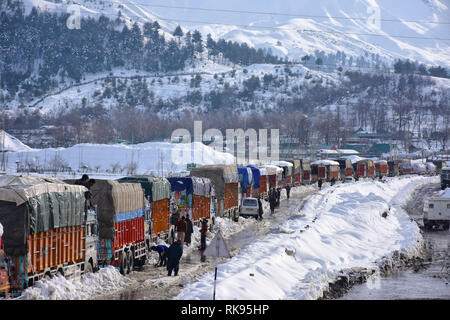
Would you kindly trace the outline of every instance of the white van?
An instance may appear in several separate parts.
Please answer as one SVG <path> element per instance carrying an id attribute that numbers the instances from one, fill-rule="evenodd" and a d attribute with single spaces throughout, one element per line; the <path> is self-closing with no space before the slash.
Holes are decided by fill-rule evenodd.
<path id="1" fill-rule="evenodd" d="M 425 200 L 424 203 L 423 221 L 425 229 L 432 229 L 434 225 L 438 226 L 442 225 L 444 230 L 448 230 L 450 222 L 450 188 L 448 188 L 437 196 L 431 197 Z"/>
<path id="2" fill-rule="evenodd" d="M 259 215 L 258 214 L 259 208 L 258 199 L 254 198 L 243 198 L 242 200 L 242 204 L 240 208 L 240 216 L 247 217 L 249 216 L 254 217 L 257 219 Z"/>

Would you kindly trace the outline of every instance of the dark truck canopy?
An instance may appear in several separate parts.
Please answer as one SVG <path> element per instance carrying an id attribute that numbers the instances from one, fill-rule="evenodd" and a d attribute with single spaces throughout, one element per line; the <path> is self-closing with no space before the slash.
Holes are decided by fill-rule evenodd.
<path id="1" fill-rule="evenodd" d="M 0 176 L 0 222 L 4 228 L 4 233 L 3 237 L 5 252 L 9 255 L 13 256 L 18 255 L 23 255 L 27 253 L 27 236 L 51 230 L 56 228 L 83 225 L 85 222 L 85 207 L 86 203 L 85 196 L 86 188 L 82 186 L 68 184 L 58 179 L 27 176 L 17 176 L 7 175 L 5 176 Z"/>
<path id="2" fill-rule="evenodd" d="M 214 193 L 214 187 L 210 179 L 201 177 L 197 177 L 193 176 L 194 177 L 169 177 L 168 180 L 170 183 L 172 191 L 182 191 L 186 190 L 187 194 L 191 194 L 203 196 L 208 197 Z"/>
<path id="3" fill-rule="evenodd" d="M 156 177 L 141 175 L 137 175 L 135 176 L 131 176 L 122 178 L 117 180 L 120 183 L 140 183 L 142 188 L 144 189 L 144 193 L 146 198 L 151 202 L 155 202 L 164 199 L 170 199 L 170 194 L 171 190 L 169 181 L 165 178 Z"/>
<path id="4" fill-rule="evenodd" d="M 209 178 L 214 185 L 216 196 L 218 200 L 223 200 L 225 195 L 225 184 L 230 183 L 239 183 L 239 177 L 237 167 L 233 165 L 204 165 L 196 168 L 192 168 L 190 172 L 190 176 Z"/>
<path id="5" fill-rule="evenodd" d="M 140 184 L 136 183 L 120 183 L 115 180 L 101 180 L 95 179 L 95 183 L 91 186 L 90 190 L 92 194 L 91 201 L 93 205 L 97 206 L 97 218 L 99 225 L 99 237 L 102 239 L 114 239 L 115 235 L 115 223 L 118 222 L 134 219 L 145 215 L 145 209 L 144 192 Z M 75 183 L 75 180 L 65 180 L 70 183 Z"/>

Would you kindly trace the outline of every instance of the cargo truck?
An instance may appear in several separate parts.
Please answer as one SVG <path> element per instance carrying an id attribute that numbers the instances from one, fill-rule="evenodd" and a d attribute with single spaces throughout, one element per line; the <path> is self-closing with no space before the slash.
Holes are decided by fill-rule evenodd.
<path id="1" fill-rule="evenodd" d="M 423 221 L 425 229 L 431 229 L 435 226 L 442 226 L 444 230 L 448 230 L 450 223 L 450 187 L 444 190 L 446 191 L 441 191 L 441 194 L 427 198 L 424 202 Z"/>
<path id="2" fill-rule="evenodd" d="M 206 165 L 191 169 L 190 176 L 209 178 L 214 185 L 215 191 L 215 207 L 214 211 L 219 217 L 223 217 L 227 216 L 237 221 L 239 212 L 240 195 L 239 190 L 239 174 L 236 166 L 232 165 Z"/>
<path id="3" fill-rule="evenodd" d="M 171 195 L 170 182 L 165 178 L 146 176 L 148 175 L 136 175 L 117 179 L 121 183 L 139 183 L 143 189 L 147 207 L 147 215 L 145 220 L 146 240 L 147 245 L 150 246 L 150 241 L 156 242 L 158 238 L 165 239 L 167 240 L 169 236 L 170 222 L 170 201 Z"/>
<path id="4" fill-rule="evenodd" d="M 148 237 L 148 230 L 145 229 L 146 209 L 144 194 L 143 190 L 140 184 L 136 183 L 120 183 L 114 180 L 100 180 L 96 179 L 95 183 L 90 189 L 92 195 L 91 202 L 97 208 L 98 230 L 98 236 L 97 259 L 99 267 L 114 266 L 123 274 L 128 274 L 134 269 L 135 265 L 143 265 L 146 261 L 148 249 L 146 243 L 146 237 Z"/>
<path id="5" fill-rule="evenodd" d="M 185 216 L 188 215 L 194 224 L 201 226 L 201 221 L 203 218 L 210 219 L 211 215 L 211 198 L 214 194 L 214 187 L 210 179 L 199 177 L 170 177 L 167 178 L 170 183 L 172 194 L 172 198 L 178 209 L 180 214 Z"/>
<path id="6" fill-rule="evenodd" d="M 450 187 L 450 167 L 443 167 L 441 170 L 440 177 L 440 181 L 442 191 L 443 190 Z"/>
<path id="7" fill-rule="evenodd" d="M 18 295 L 25 289 L 44 277 L 50 278 L 57 274 L 69 277 L 75 276 L 94 271 L 97 267 L 96 245 L 97 243 L 95 210 L 89 210 L 85 196 L 87 190 L 84 186 L 70 185 L 58 179 L 14 176 L 1 176 L 0 181 L 0 222 L 4 227 L 4 233 L 2 239 L 4 251 L 7 261 L 11 291 L 14 296 Z"/>

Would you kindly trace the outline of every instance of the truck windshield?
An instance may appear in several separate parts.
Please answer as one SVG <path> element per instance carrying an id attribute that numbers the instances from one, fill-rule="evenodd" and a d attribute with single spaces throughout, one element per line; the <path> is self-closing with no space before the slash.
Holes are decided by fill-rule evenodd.
<path id="1" fill-rule="evenodd" d="M 256 199 L 243 199 L 243 204 L 242 204 L 243 206 L 252 207 L 257 207 L 258 205 L 258 203 Z"/>

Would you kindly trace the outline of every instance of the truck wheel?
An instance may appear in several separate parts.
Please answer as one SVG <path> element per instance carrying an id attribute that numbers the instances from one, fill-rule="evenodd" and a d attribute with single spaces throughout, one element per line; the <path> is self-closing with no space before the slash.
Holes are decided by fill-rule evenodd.
<path id="1" fill-rule="evenodd" d="M 130 272 L 128 272 L 128 262 L 127 255 L 124 251 L 122 254 L 122 256 L 120 268 L 120 273 L 123 275 L 125 275 Z"/>
<path id="2" fill-rule="evenodd" d="M 132 252 L 131 250 L 127 252 L 128 267 L 127 274 L 128 274 L 132 271 L 134 270 L 134 255 L 133 250 Z"/>
<path id="3" fill-rule="evenodd" d="M 86 262 L 84 268 L 84 274 L 93 273 L 93 268 L 91 263 L 90 262 Z"/>
<path id="4" fill-rule="evenodd" d="M 443 230 L 449 230 L 450 224 L 450 223 L 448 220 L 447 222 L 443 224 Z"/>

